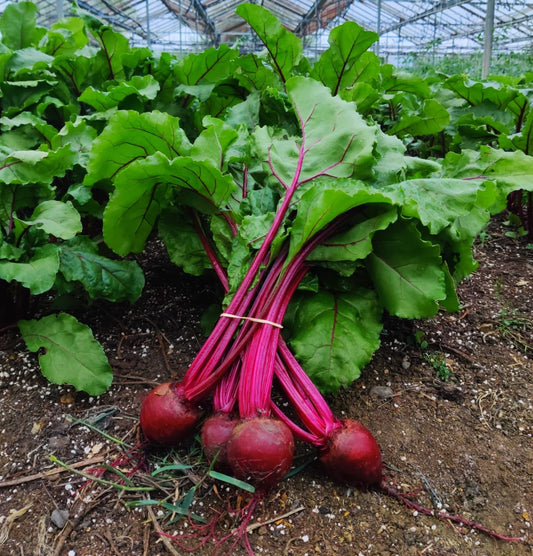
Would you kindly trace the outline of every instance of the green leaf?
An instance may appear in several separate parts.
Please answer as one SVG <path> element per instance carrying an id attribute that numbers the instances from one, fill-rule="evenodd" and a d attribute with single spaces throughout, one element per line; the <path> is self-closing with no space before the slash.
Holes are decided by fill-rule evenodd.
<path id="1" fill-rule="evenodd" d="M 313 79 L 301 77 L 293 77 L 285 85 L 300 124 L 302 138 L 299 142 L 294 140 L 274 140 L 263 156 L 269 157 L 275 173 L 287 188 L 295 178 L 300 184 L 321 176 L 346 177 L 354 175 L 355 179 L 365 177 L 369 167 L 373 162 L 373 147 L 375 140 L 376 129 L 367 125 L 363 118 L 357 113 L 353 104 L 332 96 L 328 88 Z M 302 160 L 298 159 L 302 152 Z"/>
<path id="2" fill-rule="evenodd" d="M 14 151 L 5 156 L 0 155 L 0 179 L 5 183 L 15 183 L 20 184 L 35 183 L 50 184 L 56 178 L 64 176 L 67 170 L 72 168 L 76 156 L 69 146 L 64 146 L 54 151 L 34 150 Z"/>
<path id="3" fill-rule="evenodd" d="M 414 222 L 400 221 L 390 226 L 386 231 L 376 233 L 373 240 L 374 250 L 367 259 L 368 268 L 381 302 L 390 314 L 405 318 L 422 318 L 435 315 L 438 310 L 438 302 L 447 298 L 445 271 L 443 272 L 439 246 L 423 239 Z"/>
<path id="4" fill-rule="evenodd" d="M 59 260 L 58 247 L 52 244 L 48 244 L 36 249 L 29 262 L 22 262 L 0 261 L 0 277 L 8 282 L 15 281 L 20 283 L 30 290 L 31 294 L 36 295 L 49 291 L 53 287 L 59 267 Z"/>
<path id="5" fill-rule="evenodd" d="M 482 82 L 473 80 L 464 75 L 458 74 L 450 77 L 443 82 L 443 86 L 451 90 L 461 99 L 462 99 L 471 106 L 479 106 L 484 104 L 489 107 L 506 110 L 509 106 L 518 117 L 520 109 L 515 102 L 522 96 L 518 90 L 514 88 L 505 86 L 504 84 L 496 82 Z"/>
<path id="6" fill-rule="evenodd" d="M 416 179 L 404 181 L 384 189 L 388 192 L 393 190 L 404 195 L 402 210 L 403 216 L 416 217 L 428 228 L 432 234 L 436 234 L 452 223 L 459 217 L 467 215 L 474 210 L 478 202 L 479 190 L 486 188 L 481 180 L 473 180 L 434 178 Z M 490 205 L 498 197 L 491 188 L 492 196 Z"/>
<path id="7" fill-rule="evenodd" d="M 35 352 L 43 348 L 44 353 L 39 354 L 39 362 L 44 376 L 50 381 L 57 384 L 67 383 L 94 396 L 104 393 L 110 386 L 112 379 L 112 371 L 102 347 L 94 338 L 89 328 L 68 314 L 46 316 L 38 320 L 23 320 L 18 323 L 23 338 L 29 350 Z"/>
<path id="8" fill-rule="evenodd" d="M 347 87 L 352 87 L 359 79 L 363 69 L 356 64 L 360 57 L 372 44 L 378 40 L 378 34 L 365 29 L 353 21 L 347 21 L 331 30 L 328 40 L 330 47 L 324 51 L 313 69 L 312 76 L 316 78 L 329 87 L 334 96 Z M 379 68 L 379 61 L 375 57 L 376 76 Z"/>
<path id="9" fill-rule="evenodd" d="M 303 48 L 301 40 L 285 28 L 275 16 L 265 8 L 259 5 L 246 3 L 242 3 L 237 6 L 236 13 L 249 23 L 252 28 L 266 47 L 271 64 L 283 82 L 286 82 L 291 75 L 294 67 L 298 64 L 302 56 Z"/>
<path id="10" fill-rule="evenodd" d="M 447 176 L 481 180 L 487 179 L 497 183 L 504 199 L 510 192 L 521 189 L 528 191 L 533 190 L 533 157 L 519 151 L 510 152 L 498 149 L 493 149 L 487 146 L 482 146 L 478 152 L 472 151 L 464 151 L 460 154 L 454 153 L 448 153 L 443 165 L 443 175 Z M 504 210 L 501 206 L 497 210 Z"/>
<path id="11" fill-rule="evenodd" d="M 45 52 L 56 57 L 64 55 L 69 56 L 73 55 L 76 51 L 81 50 L 89 41 L 85 31 L 85 26 L 82 19 L 74 17 L 70 18 L 64 19 L 52 25 L 50 29 L 46 34 L 44 43 L 42 47 Z"/>
<path id="12" fill-rule="evenodd" d="M 188 273 L 192 275 L 199 276 L 203 274 L 206 269 L 212 268 L 200 238 L 190 219 L 185 212 L 178 207 L 171 207 L 162 213 L 158 223 L 158 229 L 159 235 L 165 244 L 171 261 Z"/>
<path id="13" fill-rule="evenodd" d="M 95 129 L 88 125 L 87 121 L 79 119 L 73 122 L 66 122 L 64 126 L 52 139 L 51 144 L 54 149 L 58 149 L 64 146 L 68 146 L 75 155 L 75 163 L 83 167 L 87 167 L 92 144 L 96 137 L 97 133 Z"/>
<path id="14" fill-rule="evenodd" d="M 257 54 L 251 53 L 245 56 L 241 56 L 238 61 L 238 65 L 236 71 L 236 76 L 240 84 L 250 90 L 265 90 L 271 87 L 277 89 L 281 88 L 281 81 L 279 75 L 273 71 L 270 67 L 266 67 L 261 58 Z"/>
<path id="15" fill-rule="evenodd" d="M 144 159 L 130 162 L 127 167 L 118 174 L 115 183 L 115 189 L 105 209 L 103 219 L 103 230 L 104 238 L 108 246 L 118 254 L 124 256 L 131 252 L 141 252 L 148 237 L 151 232 L 160 213 L 167 205 L 167 194 L 169 186 L 165 179 L 170 173 L 170 164 L 168 159 L 163 155 L 159 153 Z"/>
<path id="16" fill-rule="evenodd" d="M 37 49 L 32 47 L 28 47 L 23 49 L 15 51 L 9 61 L 6 65 L 6 69 L 21 78 L 32 70 L 38 71 L 49 78 L 48 83 L 51 84 L 55 82 L 55 76 L 52 74 L 48 74 L 42 71 L 49 68 L 54 58 Z"/>
<path id="17" fill-rule="evenodd" d="M 93 35 L 102 49 L 97 53 L 96 58 L 100 58 L 103 62 L 101 67 L 107 69 L 106 74 L 102 75 L 101 79 L 124 79 L 123 56 L 129 52 L 129 41 L 125 36 L 115 31 L 110 26 L 94 26 L 91 29 Z"/>
<path id="18" fill-rule="evenodd" d="M 406 135 L 418 136 L 435 134 L 441 131 L 448 125 L 450 118 L 448 111 L 438 101 L 429 98 L 418 106 L 416 113 L 401 114 L 399 121 L 389 130 L 389 133 L 401 136 Z"/>
<path id="19" fill-rule="evenodd" d="M 190 144 L 184 132 L 179 128 L 179 119 L 157 111 L 140 114 L 134 111 L 117 111 L 110 119 L 104 130 L 93 143 L 90 160 L 87 168 L 88 172 L 85 183 L 93 184 L 102 179 L 113 179 L 121 171 L 137 160 L 143 159 L 157 152 L 161 153 L 170 159 L 187 153 L 190 149 Z"/>
<path id="20" fill-rule="evenodd" d="M 157 153 L 145 159 L 134 162 L 116 176 L 115 189 L 104 212 L 104 237 L 108 245 L 116 252 L 121 255 L 142 250 L 147 237 L 153 228 L 160 213 L 169 203 L 167 196 L 172 188 L 177 198 L 178 203 L 194 207 L 203 212 L 213 213 L 223 206 L 236 187 L 230 175 L 224 175 L 208 161 L 198 161 L 188 157 L 182 157 L 169 161 L 163 154 Z"/>
<path id="21" fill-rule="evenodd" d="M 381 320 L 381 311 L 374 292 L 362 288 L 349 292 L 335 294 L 323 291 L 316 294 L 304 294 L 295 296 L 290 312 L 293 320 L 290 325 L 292 334 L 289 340 L 290 347 L 306 372 L 322 392 L 335 392 L 341 387 L 346 387 L 359 377 L 361 370 L 369 361 L 380 344 Z"/>
<path id="22" fill-rule="evenodd" d="M 43 119 L 35 114 L 28 112 L 23 112 L 11 118 L 4 117 L 0 118 L 0 123 L 2 126 L 2 134 L 0 137 L 0 142 L 13 150 L 25 150 L 31 147 L 36 147 L 42 143 L 43 137 L 50 142 L 57 133 L 57 130 Z M 10 137 L 15 131 L 22 142 L 19 146 L 10 142 Z"/>
<path id="23" fill-rule="evenodd" d="M 385 229 L 398 218 L 398 212 L 396 208 L 374 207 L 369 207 L 355 217 L 355 223 L 347 230 L 335 235 L 322 243 L 312 251 L 307 260 L 322 262 L 354 262 L 366 258 L 372 251 L 372 238 L 376 232 Z"/>
<path id="24" fill-rule="evenodd" d="M 429 98 L 432 96 L 430 87 L 428 81 L 419 76 L 397 68 L 389 64 L 386 64 L 381 67 L 381 86 L 382 94 L 386 96 L 391 96 L 398 92 L 407 93 L 412 93 L 418 97 L 423 98 Z"/>
<path id="25" fill-rule="evenodd" d="M 229 146 L 236 140 L 239 135 L 237 131 L 219 119 L 211 117 L 205 117 L 203 123 L 205 128 L 197 138 L 194 143 L 189 153 L 191 157 L 200 160 L 208 160 L 212 162 L 214 166 L 224 172 L 227 168 L 227 163 L 225 160 L 225 154 Z"/>
<path id="26" fill-rule="evenodd" d="M 126 300 L 133 304 L 140 296 L 144 285 L 144 274 L 136 262 L 123 260 L 113 260 L 98 254 L 96 245 L 88 238 L 80 236 L 73 241 L 63 244 L 60 249 L 60 270 L 67 281 L 77 281 L 81 283 L 92 298 L 106 299 L 113 302 L 117 302 Z"/>
<path id="27" fill-rule="evenodd" d="M 33 2 L 21 2 L 8 4 L 3 11 L 0 17 L 0 30 L 2 43 L 12 50 L 17 50 L 36 45 L 46 30 L 36 27 L 37 7 Z"/>
<path id="28" fill-rule="evenodd" d="M 393 191 L 385 192 L 371 187 L 362 182 L 351 179 L 337 179 L 323 182 L 319 181 L 313 181 L 301 197 L 291 229 L 289 259 L 298 253 L 304 244 L 311 239 L 314 235 L 339 216 L 356 207 L 366 204 L 374 204 L 378 203 L 391 204 L 395 203 Z"/>
<path id="29" fill-rule="evenodd" d="M 159 84 L 152 75 L 146 75 L 144 76 L 134 76 L 128 81 L 123 81 L 109 87 L 108 91 L 102 91 L 90 86 L 79 96 L 79 101 L 85 103 L 102 112 L 118 106 L 121 102 L 129 96 L 134 95 L 147 100 L 153 100 L 156 96 L 160 88 Z"/>
<path id="30" fill-rule="evenodd" d="M 42 229 L 47 233 L 62 239 L 70 239 L 82 231 L 81 217 L 78 212 L 70 202 L 64 202 L 53 200 L 49 200 L 41 203 L 36 207 L 30 219 L 24 221 L 26 224 L 35 226 Z"/>
<path id="31" fill-rule="evenodd" d="M 218 48 L 209 48 L 200 53 L 193 53 L 186 56 L 180 64 L 176 65 L 174 71 L 177 79 L 181 81 L 184 85 L 215 84 L 220 82 L 226 79 L 232 75 L 234 65 L 233 61 L 238 57 L 238 51 L 229 47 L 228 45 L 223 44 Z"/>

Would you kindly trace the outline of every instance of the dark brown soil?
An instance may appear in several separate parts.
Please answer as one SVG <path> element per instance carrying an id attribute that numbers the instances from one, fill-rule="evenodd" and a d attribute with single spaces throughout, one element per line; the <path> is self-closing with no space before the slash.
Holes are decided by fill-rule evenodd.
<path id="1" fill-rule="evenodd" d="M 533 252 L 525 240 L 509 239 L 501 223 L 492 224 L 483 244 L 475 246 L 480 269 L 460 286 L 461 312 L 418 322 L 387 321 L 380 350 L 352 388 L 328 399 L 338 416 L 360 419 L 378 438 L 386 465 L 387 483 L 405 493 L 414 493 L 417 504 L 463 517 L 507 536 L 525 538 L 523 542 L 508 543 L 450 521 L 420 514 L 379 491 L 362 492 L 329 482 L 318 469 L 309 450 L 300 447 L 296 465 L 310 463 L 280 484 L 267 498 L 251 520 L 250 542 L 256 554 L 286 555 L 533 555 L 533 277 Z M 173 503 L 182 499 L 194 483 L 203 478 L 194 494 L 192 512 L 210 518 L 229 501 L 234 505 L 245 503 L 245 493 L 207 476 L 196 443 L 178 452 L 146 452 L 146 466 L 131 477 L 132 485 L 156 487 L 149 494 L 91 482 L 74 497 L 86 479 L 50 460 L 51 455 L 79 471 L 117 460 L 123 451 L 115 438 L 134 446 L 138 441 L 137 420 L 142 397 L 156 383 L 181 376 L 203 340 L 199 320 L 204 310 L 216 297 L 209 281 L 183 276 L 156 249 L 144 262 L 148 283 L 142 299 L 134 307 L 98 306 L 79 315 L 104 345 L 116 373 L 112 389 L 97 399 L 46 382 L 39 373 L 35 355 L 28 353 L 14 330 L 0 334 L 0 555 L 72 556 L 185 554 L 184 549 L 160 536 L 158 530 L 185 535 L 192 527 L 184 517 L 168 525 L 167 510 L 160 506 L 135 506 L 130 503 L 146 498 Z M 152 471 L 164 457 L 167 463 L 188 462 L 194 466 L 165 481 Z M 192 553 L 203 556 L 213 552 L 212 542 Z M 108 471 L 102 478 L 118 484 L 120 477 Z M 134 462 L 126 460 L 118 469 L 128 473 Z M 55 518 L 60 510 L 67 519 L 65 525 Z M 232 527 L 227 515 L 220 526 Z M 229 553 L 246 554 L 240 546 Z M 107 437 L 86 425 L 101 428 Z"/>

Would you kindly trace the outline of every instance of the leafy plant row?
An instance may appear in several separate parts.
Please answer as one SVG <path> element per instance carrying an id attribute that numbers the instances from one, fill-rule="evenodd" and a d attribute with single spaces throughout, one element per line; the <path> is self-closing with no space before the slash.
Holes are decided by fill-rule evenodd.
<path id="1" fill-rule="evenodd" d="M 28 1 L 9 5 L 0 17 L 0 327 L 16 322 L 29 350 L 40 351 L 41 370 L 51 382 L 67 383 L 95 395 L 107 390 L 113 375 L 103 351 L 87 327 L 57 307 L 65 298 L 135 302 L 142 293 L 145 278 L 129 254 L 142 252 L 149 236 L 159 234 L 173 262 L 194 276 L 215 271 L 226 289 L 222 312 L 248 270 L 288 191 L 293 190 L 264 264 L 285 249 L 289 260 L 330 224 L 343 220 L 334 234 L 311 251 L 306 261 L 310 269 L 293 297 L 285 317 L 283 337 L 321 390 L 331 392 L 356 379 L 378 346 L 384 311 L 403 318 L 420 318 L 459 308 L 454 286 L 476 268 L 471 245 L 490 217 L 510 206 L 532 234 L 533 152 L 532 73 L 519 78 L 494 77 L 482 83 L 461 75 L 421 78 L 382 63 L 369 49 L 378 36 L 349 21 L 330 31 L 330 46 L 315 62 L 304 57 L 301 40 L 284 28 L 266 9 L 242 3 L 236 12 L 249 23 L 265 47 L 262 53 L 242 54 L 227 44 L 183 57 L 129 46 L 126 38 L 83 11 L 44 30 L 36 25 L 37 7 Z M 36 297 L 49 301 L 50 315 L 30 319 Z"/>

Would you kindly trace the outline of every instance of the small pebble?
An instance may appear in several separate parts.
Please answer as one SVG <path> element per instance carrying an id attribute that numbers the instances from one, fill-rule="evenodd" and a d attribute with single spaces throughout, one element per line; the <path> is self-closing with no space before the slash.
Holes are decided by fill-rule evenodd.
<path id="1" fill-rule="evenodd" d="M 379 399 L 388 399 L 392 398 L 394 393 L 392 389 L 390 387 L 386 386 L 373 386 L 370 391 L 370 395 Z"/>
<path id="2" fill-rule="evenodd" d="M 69 516 L 69 510 L 63 510 L 53 509 L 52 513 L 50 518 L 53 525 L 60 529 L 64 527 L 68 520 Z"/>

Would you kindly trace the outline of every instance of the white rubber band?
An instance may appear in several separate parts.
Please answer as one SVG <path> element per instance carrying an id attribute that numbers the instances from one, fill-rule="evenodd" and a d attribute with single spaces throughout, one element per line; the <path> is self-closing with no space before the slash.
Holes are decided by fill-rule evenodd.
<path id="1" fill-rule="evenodd" d="M 224 317 L 237 319 L 242 320 L 247 320 L 258 323 L 271 325 L 272 326 L 282 329 L 283 327 L 281 324 L 271 321 L 264 319 L 256 318 L 252 317 L 240 316 L 228 313 L 221 313 L 220 317 L 221 316 Z"/>

